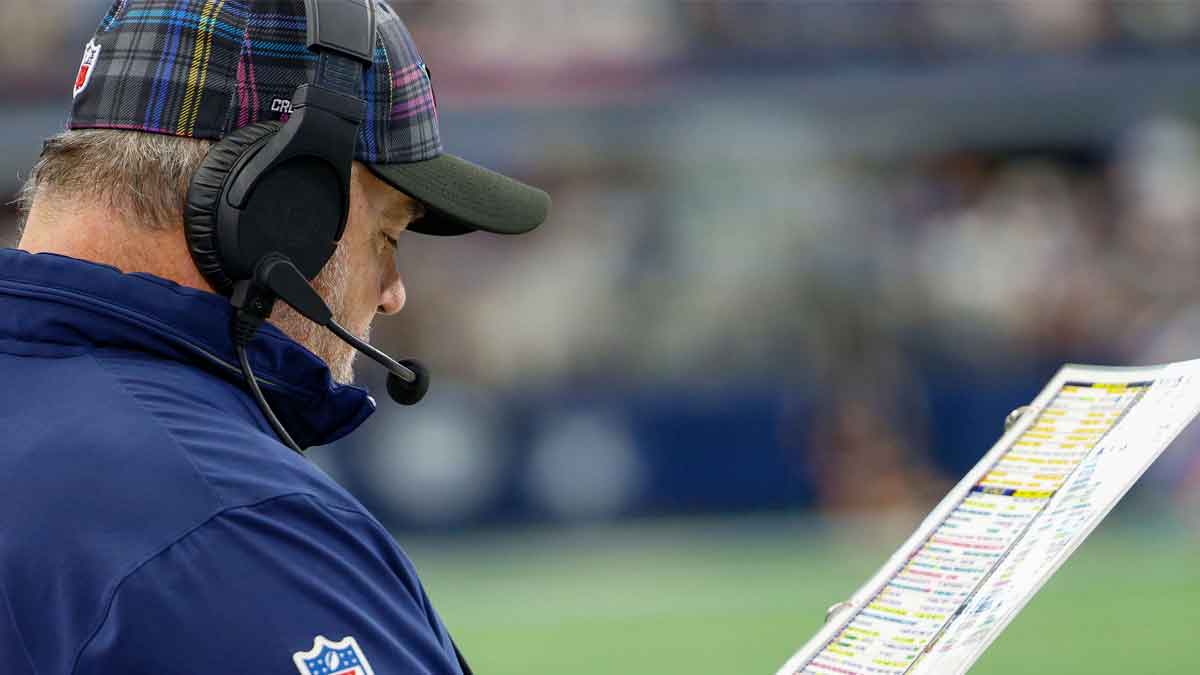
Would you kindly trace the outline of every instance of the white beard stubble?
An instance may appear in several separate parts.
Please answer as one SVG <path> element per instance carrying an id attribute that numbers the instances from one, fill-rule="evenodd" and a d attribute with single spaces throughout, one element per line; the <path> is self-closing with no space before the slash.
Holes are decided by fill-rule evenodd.
<path id="1" fill-rule="evenodd" d="M 327 364 L 335 381 L 347 385 L 353 381 L 353 363 L 357 352 L 349 345 L 339 339 L 326 329 L 305 318 L 285 303 L 278 302 L 271 321 L 286 334 L 307 348 Z M 355 326 L 345 324 L 345 297 L 351 267 L 346 259 L 346 247 L 338 247 L 330 260 L 313 282 L 313 286 L 332 310 L 334 318 L 345 326 L 346 330 L 366 341 L 365 329 L 359 332 Z"/>

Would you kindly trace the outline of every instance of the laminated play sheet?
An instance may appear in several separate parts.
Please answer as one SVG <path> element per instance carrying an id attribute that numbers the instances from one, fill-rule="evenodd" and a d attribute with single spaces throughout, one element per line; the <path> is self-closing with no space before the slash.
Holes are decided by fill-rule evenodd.
<path id="1" fill-rule="evenodd" d="M 963 674 L 1200 410 L 1200 360 L 1143 368 L 1111 368 L 1069 365 L 1061 369 L 1018 421 L 931 513 L 909 539 L 824 627 L 779 670 L 779 675 Z"/>

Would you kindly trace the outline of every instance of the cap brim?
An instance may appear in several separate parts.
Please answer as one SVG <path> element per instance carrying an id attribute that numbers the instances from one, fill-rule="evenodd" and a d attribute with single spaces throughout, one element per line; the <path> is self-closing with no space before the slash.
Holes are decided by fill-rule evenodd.
<path id="1" fill-rule="evenodd" d="M 392 186 L 424 204 L 428 214 L 408 228 L 413 231 L 436 235 L 456 235 L 478 230 L 501 234 L 519 234 L 527 232 L 542 224 L 547 216 L 552 201 L 546 192 L 452 155 L 444 154 L 432 159 L 413 163 L 367 164 L 373 173 Z"/>

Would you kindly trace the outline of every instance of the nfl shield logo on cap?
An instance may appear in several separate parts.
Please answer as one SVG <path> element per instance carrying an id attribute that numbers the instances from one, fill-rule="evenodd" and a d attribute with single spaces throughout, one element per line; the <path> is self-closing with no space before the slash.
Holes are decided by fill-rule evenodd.
<path id="1" fill-rule="evenodd" d="M 293 661 L 301 675 L 373 675 L 373 672 L 361 649 L 353 637 L 346 637 L 339 641 L 333 642 L 319 634 L 314 640 L 314 644 L 311 650 L 293 653 Z"/>
<path id="2" fill-rule="evenodd" d="M 84 54 L 73 88 L 73 98 L 78 97 L 80 93 L 86 89 L 91 80 L 94 69 L 102 47 L 93 39 L 86 45 Z"/>

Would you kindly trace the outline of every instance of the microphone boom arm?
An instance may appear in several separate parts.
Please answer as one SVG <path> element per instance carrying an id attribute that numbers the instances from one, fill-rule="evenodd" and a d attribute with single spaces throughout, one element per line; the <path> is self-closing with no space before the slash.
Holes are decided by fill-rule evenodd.
<path id="1" fill-rule="evenodd" d="M 429 387 L 429 375 L 425 368 L 414 360 L 398 361 L 350 333 L 333 319 L 332 311 L 294 264 L 285 256 L 275 253 L 264 257 L 255 270 L 255 282 L 263 288 L 267 289 L 302 315 L 317 324 L 328 329 L 336 336 L 389 371 L 388 390 L 391 397 L 398 403 L 411 406 L 423 398 Z"/>
<path id="2" fill-rule="evenodd" d="M 362 353 L 381 365 L 393 374 L 410 384 L 415 383 L 418 377 L 415 372 L 376 348 L 351 334 L 331 318 L 326 327 L 338 337 L 349 344 Z"/>

